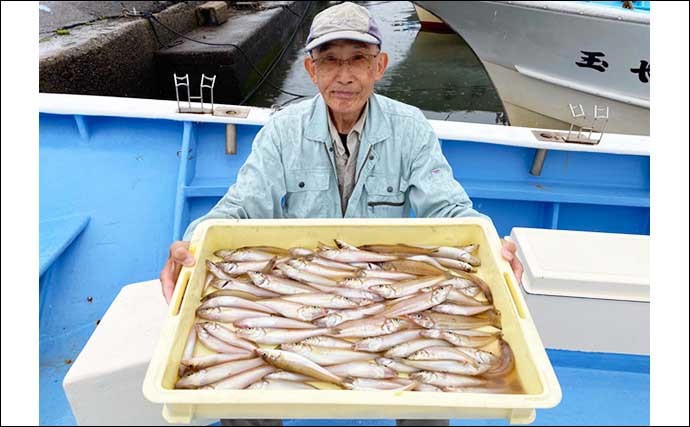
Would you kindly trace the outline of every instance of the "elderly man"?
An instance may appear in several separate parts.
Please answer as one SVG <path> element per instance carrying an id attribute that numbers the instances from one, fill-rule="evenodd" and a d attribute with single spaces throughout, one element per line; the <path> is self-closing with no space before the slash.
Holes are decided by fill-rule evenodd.
<path id="1" fill-rule="evenodd" d="M 474 209 L 465 191 L 455 179 L 431 126 L 417 108 L 374 94 L 374 84 L 383 77 L 388 63 L 388 55 L 381 51 L 381 36 L 375 21 L 364 7 L 347 2 L 325 9 L 314 18 L 306 47 L 305 68 L 320 92 L 318 96 L 275 113 L 255 138 L 250 156 L 239 172 L 237 181 L 210 212 L 189 225 L 182 240 L 171 244 L 170 255 L 160 275 L 165 298 L 169 302 L 181 265 L 194 265 L 195 259 L 188 250 L 189 240 L 196 226 L 203 220 L 213 218 L 306 218 L 407 217 L 412 207 L 419 217 L 483 216 Z M 510 261 L 518 279 L 522 274 L 522 267 L 515 255 L 515 245 L 503 241 L 503 256 Z M 272 420 L 232 420 L 237 425 L 268 425 Z"/>

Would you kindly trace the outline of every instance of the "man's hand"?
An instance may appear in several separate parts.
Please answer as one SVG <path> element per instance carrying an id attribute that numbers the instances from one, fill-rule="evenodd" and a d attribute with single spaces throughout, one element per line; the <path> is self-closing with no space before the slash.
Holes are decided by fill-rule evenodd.
<path id="1" fill-rule="evenodd" d="M 173 295 L 174 288 L 182 266 L 192 266 L 196 263 L 194 257 L 189 250 L 189 242 L 183 241 L 175 241 L 170 247 L 170 251 L 169 256 L 160 274 L 160 279 L 162 287 L 162 291 L 168 305 Z"/>
<path id="2" fill-rule="evenodd" d="M 502 254 L 503 258 L 507 260 L 510 264 L 513 271 L 520 285 L 522 276 L 524 269 L 521 263 L 516 255 L 516 245 L 512 242 L 501 238 L 502 246 Z"/>

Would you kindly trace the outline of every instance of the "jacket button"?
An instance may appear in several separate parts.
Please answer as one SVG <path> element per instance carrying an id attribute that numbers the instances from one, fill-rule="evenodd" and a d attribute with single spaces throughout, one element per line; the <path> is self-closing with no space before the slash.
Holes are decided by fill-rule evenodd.
<path id="1" fill-rule="evenodd" d="M 330 152 L 333 152 L 334 150 L 333 146 L 330 146 L 329 149 Z"/>
<path id="2" fill-rule="evenodd" d="M 372 155 L 370 155 L 369 158 L 369 160 L 374 160 L 374 156 Z"/>
<path id="3" fill-rule="evenodd" d="M 305 185 L 305 183 L 303 182 L 299 182 L 298 186 L 301 188 L 303 188 Z"/>
<path id="4" fill-rule="evenodd" d="M 387 188 L 387 192 L 391 193 L 392 191 L 393 193 L 393 188 L 394 187 L 390 186 Z"/>

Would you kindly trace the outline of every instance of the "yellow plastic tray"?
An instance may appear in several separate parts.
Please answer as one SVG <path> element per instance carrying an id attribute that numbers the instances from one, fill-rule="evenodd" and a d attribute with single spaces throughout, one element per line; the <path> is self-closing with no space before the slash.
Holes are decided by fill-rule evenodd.
<path id="1" fill-rule="evenodd" d="M 189 423 L 195 418 L 211 419 L 226 418 L 388 418 L 405 419 L 476 418 L 505 418 L 515 424 L 530 424 L 535 418 L 537 408 L 555 407 L 561 401 L 561 389 L 509 264 L 501 256 L 501 243 L 493 224 L 482 218 L 437 219 L 317 219 L 273 220 L 208 220 L 199 225 L 195 231 L 190 247 L 197 260 L 209 258 L 217 249 L 255 245 L 316 247 L 318 242 L 331 243 L 335 237 L 355 245 L 395 243 L 450 245 L 479 243 L 478 255 L 483 263 L 477 273 L 489 283 L 494 297 L 494 304 L 501 313 L 504 338 L 510 345 L 515 357 L 515 370 L 525 394 L 494 394 L 403 391 L 301 390 L 174 390 L 183 351 L 204 286 L 205 262 L 197 262 L 195 266 L 181 271 L 157 347 L 149 366 L 143 386 L 144 395 L 152 402 L 163 404 L 163 417 L 170 422 Z"/>

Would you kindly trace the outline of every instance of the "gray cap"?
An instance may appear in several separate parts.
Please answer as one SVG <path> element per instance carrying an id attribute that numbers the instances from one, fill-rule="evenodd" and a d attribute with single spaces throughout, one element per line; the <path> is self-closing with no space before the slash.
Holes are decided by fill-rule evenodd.
<path id="1" fill-rule="evenodd" d="M 344 3 L 334 6 L 328 8 L 316 15 L 312 23 L 305 50 L 310 51 L 316 47 L 328 42 L 339 39 L 353 40 L 367 43 L 380 45 L 382 41 L 380 32 L 376 22 L 367 9 L 351 2 L 344 2 Z"/>

